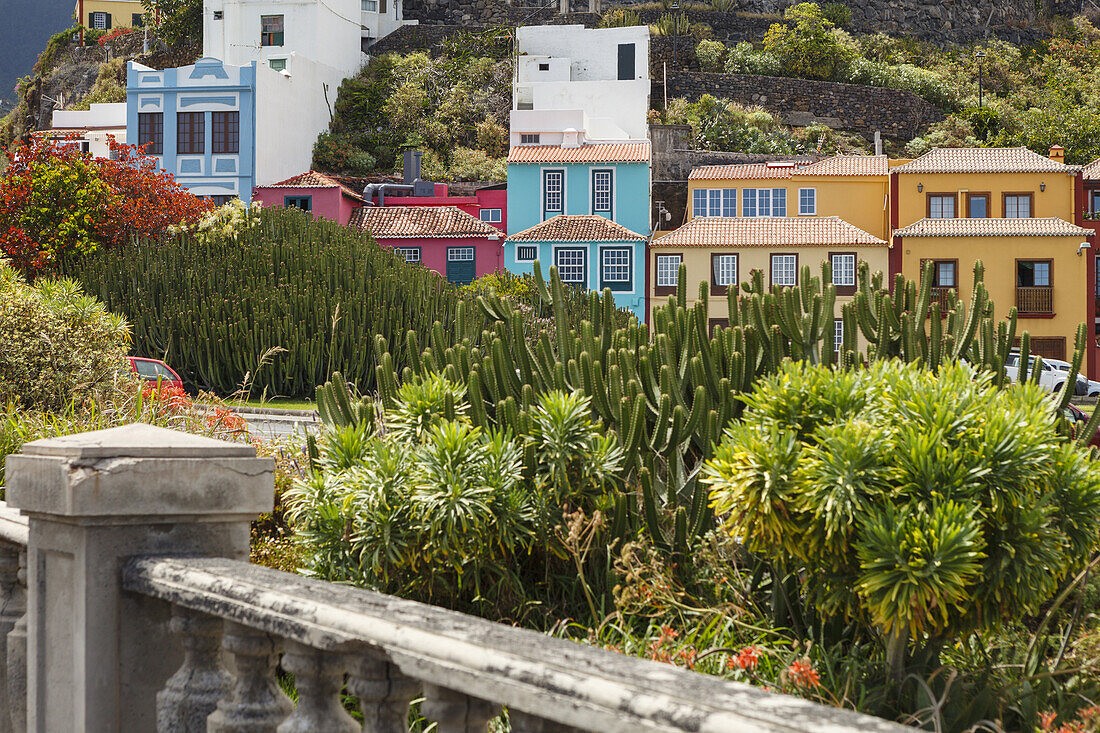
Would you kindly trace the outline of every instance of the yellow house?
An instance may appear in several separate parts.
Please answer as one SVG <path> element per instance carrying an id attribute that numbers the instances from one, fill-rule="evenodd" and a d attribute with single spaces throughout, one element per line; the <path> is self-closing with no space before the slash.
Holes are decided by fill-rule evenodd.
<path id="1" fill-rule="evenodd" d="M 972 296 L 972 271 L 975 260 L 981 260 L 986 268 L 984 281 L 1000 318 L 1014 305 L 1018 310 L 1019 330 L 1030 332 L 1032 352 L 1061 360 L 1071 353 L 1078 323 L 1091 321 L 1092 295 L 1088 287 L 1088 254 L 1093 231 L 1074 225 L 1081 168 L 1064 164 L 1064 151 L 1056 146 L 1048 158 L 1023 147 L 936 149 L 891 170 L 891 214 L 893 226 L 890 273 L 900 272 L 910 278 L 919 279 L 925 262 L 934 262 L 933 285 L 937 292 L 953 289 L 966 301 Z"/>
<path id="2" fill-rule="evenodd" d="M 802 266 L 808 265 L 816 276 L 825 260 L 830 260 L 838 295 L 834 323 L 834 336 L 838 346 L 843 337 L 843 324 L 840 318 L 840 305 L 850 300 L 856 289 L 856 272 L 860 262 L 866 262 L 872 271 L 886 272 L 888 267 L 887 242 L 835 216 L 791 217 L 723 217 L 699 216 L 650 244 L 649 300 L 654 305 L 676 291 L 680 264 L 686 265 L 688 303 L 692 305 L 698 298 L 697 282 L 709 281 L 711 298 L 708 307 L 711 327 L 728 324 L 728 288 L 750 279 L 754 270 L 763 271 L 766 285 L 795 286 L 800 283 Z"/>
<path id="3" fill-rule="evenodd" d="M 77 0 L 76 4 L 75 13 L 79 23 L 90 29 L 109 30 L 120 27 L 135 28 L 143 27 L 146 10 L 140 0 Z"/>
<path id="4" fill-rule="evenodd" d="M 888 159 L 884 156 L 851 155 L 830 157 L 812 164 L 785 162 L 704 166 L 693 169 L 688 182 L 690 207 L 687 217 L 713 216 L 763 218 L 786 217 L 791 218 L 838 217 L 862 230 L 882 239 L 888 239 L 890 225 L 888 204 L 889 180 Z"/>

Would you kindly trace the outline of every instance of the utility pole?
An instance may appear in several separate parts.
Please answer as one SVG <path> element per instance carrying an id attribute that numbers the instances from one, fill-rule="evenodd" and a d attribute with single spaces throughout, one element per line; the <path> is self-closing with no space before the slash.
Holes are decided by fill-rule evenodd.
<path id="1" fill-rule="evenodd" d="M 982 66 L 986 53 L 981 50 L 975 52 L 974 56 L 978 63 L 979 79 L 979 108 L 983 107 L 983 66 Z"/>

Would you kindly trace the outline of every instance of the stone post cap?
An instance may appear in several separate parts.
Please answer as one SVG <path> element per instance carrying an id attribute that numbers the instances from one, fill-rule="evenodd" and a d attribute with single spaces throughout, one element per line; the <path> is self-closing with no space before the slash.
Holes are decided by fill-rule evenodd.
<path id="1" fill-rule="evenodd" d="M 216 515 L 251 516 L 272 511 L 274 499 L 273 459 L 257 457 L 253 445 L 232 443 L 140 423 L 120 427 L 34 441 L 24 445 L 20 454 L 9 455 L 6 461 L 6 496 L 8 504 L 25 512 L 75 517 Z"/>

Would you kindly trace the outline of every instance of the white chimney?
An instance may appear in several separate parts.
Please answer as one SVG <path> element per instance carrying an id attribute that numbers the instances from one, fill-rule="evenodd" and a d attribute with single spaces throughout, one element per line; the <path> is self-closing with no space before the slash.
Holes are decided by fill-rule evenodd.
<path id="1" fill-rule="evenodd" d="M 562 148 L 577 148 L 581 147 L 581 133 L 574 128 L 566 128 L 563 132 Z"/>

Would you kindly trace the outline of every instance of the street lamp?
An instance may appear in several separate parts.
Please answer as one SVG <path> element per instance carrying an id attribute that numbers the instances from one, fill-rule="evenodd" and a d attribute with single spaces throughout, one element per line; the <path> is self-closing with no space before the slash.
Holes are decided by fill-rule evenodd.
<path id="1" fill-rule="evenodd" d="M 978 63 L 979 77 L 979 107 L 983 107 L 983 77 L 982 73 L 983 69 L 982 64 L 986 56 L 986 52 L 979 50 L 975 52 L 974 57 Z"/>
<path id="2" fill-rule="evenodd" d="M 677 23 L 678 21 L 677 12 L 680 8 L 679 2 L 672 2 L 670 6 L 672 13 L 673 48 L 673 64 L 677 62 L 677 42 L 678 30 Z"/>

